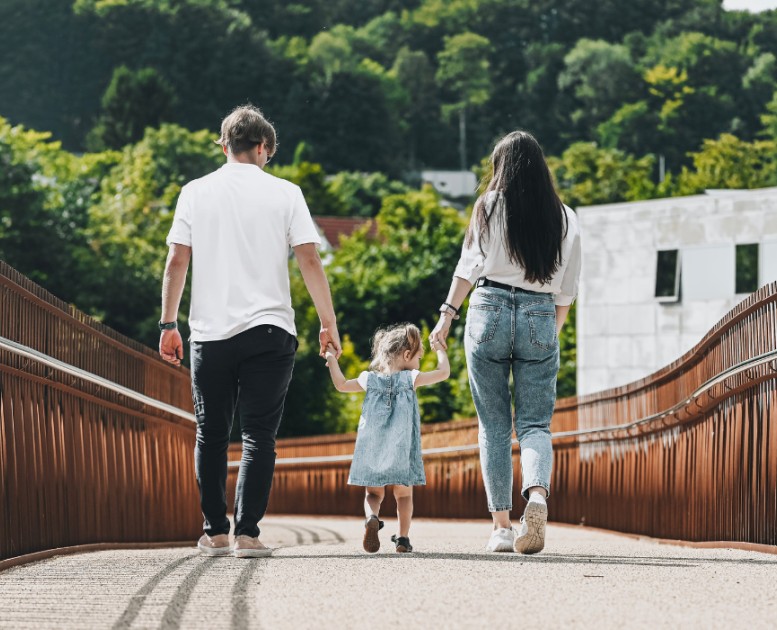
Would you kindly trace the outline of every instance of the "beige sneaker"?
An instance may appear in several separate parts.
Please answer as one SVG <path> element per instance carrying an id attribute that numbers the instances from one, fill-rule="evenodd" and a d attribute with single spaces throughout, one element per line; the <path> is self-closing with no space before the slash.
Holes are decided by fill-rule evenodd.
<path id="1" fill-rule="evenodd" d="M 544 500 L 540 501 L 530 500 L 526 507 L 524 515 L 521 519 L 521 527 L 518 531 L 514 543 L 514 551 L 525 554 L 532 554 L 540 552 L 544 547 L 545 535 L 548 512 L 547 505 Z"/>
<path id="2" fill-rule="evenodd" d="M 229 537 L 226 535 L 219 535 L 212 537 L 204 534 L 198 542 L 198 547 L 201 552 L 210 556 L 224 556 L 231 555 L 232 549 L 229 543 Z"/>
<path id="3" fill-rule="evenodd" d="M 244 557 L 248 558 L 255 557 L 266 557 L 272 555 L 273 549 L 267 547 L 260 542 L 258 537 L 254 538 L 244 535 L 235 537 L 234 556 L 239 558 Z"/>

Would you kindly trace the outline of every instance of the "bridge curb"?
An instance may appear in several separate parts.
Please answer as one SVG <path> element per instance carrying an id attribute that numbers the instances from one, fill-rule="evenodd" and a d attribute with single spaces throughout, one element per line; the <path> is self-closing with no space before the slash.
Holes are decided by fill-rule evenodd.
<path id="1" fill-rule="evenodd" d="M 777 546 L 764 544 L 733 541 L 689 541 L 674 539 L 655 538 L 646 535 L 622 532 L 602 528 L 558 522 L 549 522 L 548 525 L 605 533 L 629 538 L 640 541 L 651 542 L 657 544 L 702 549 L 731 549 L 777 555 Z"/>
<path id="2" fill-rule="evenodd" d="M 173 541 L 169 542 L 145 543 L 97 543 L 64 547 L 41 551 L 14 557 L 0 561 L 0 572 L 10 568 L 43 560 L 57 556 L 109 550 L 140 550 L 187 547 L 197 548 L 197 541 Z"/>

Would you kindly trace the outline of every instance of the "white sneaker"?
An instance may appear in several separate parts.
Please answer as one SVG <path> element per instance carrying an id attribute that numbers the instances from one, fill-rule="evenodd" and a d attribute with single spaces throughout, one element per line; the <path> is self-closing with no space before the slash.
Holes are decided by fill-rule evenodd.
<path id="1" fill-rule="evenodd" d="M 548 511 L 546 501 L 539 495 L 532 495 L 529 502 L 526 507 L 524 515 L 521 519 L 521 527 L 516 536 L 514 542 L 514 551 L 525 554 L 532 554 L 537 553 L 544 548 L 545 535 Z"/>
<path id="2" fill-rule="evenodd" d="M 514 547 L 514 540 L 516 533 L 513 527 L 509 528 L 499 528 L 493 531 L 486 549 L 487 552 L 512 552 Z"/>

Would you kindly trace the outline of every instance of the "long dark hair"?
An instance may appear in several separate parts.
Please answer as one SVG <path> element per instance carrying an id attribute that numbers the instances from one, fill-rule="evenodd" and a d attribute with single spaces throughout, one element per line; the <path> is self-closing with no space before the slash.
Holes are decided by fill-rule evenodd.
<path id="1" fill-rule="evenodd" d="M 465 240 L 467 246 L 471 246 L 477 232 L 481 243 L 485 235 L 489 233 L 493 217 L 502 217 L 505 248 L 511 262 L 522 266 L 526 280 L 543 285 L 549 283 L 562 262 L 562 243 L 568 227 L 564 208 L 555 188 L 551 174 L 540 146 L 532 135 L 523 131 L 515 131 L 504 137 L 495 147 L 490 160 L 492 176 L 484 192 L 477 200 Z M 486 199 L 491 191 L 502 197 L 504 212 L 497 212 L 499 199 L 495 200 L 492 211 L 487 208 Z"/>

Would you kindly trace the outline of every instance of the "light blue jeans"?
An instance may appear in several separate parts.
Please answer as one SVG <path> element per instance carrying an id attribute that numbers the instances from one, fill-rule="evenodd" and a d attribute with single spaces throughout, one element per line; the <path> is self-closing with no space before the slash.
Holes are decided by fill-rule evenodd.
<path id="1" fill-rule="evenodd" d="M 559 345 L 556 327 L 555 307 L 552 295 L 518 290 L 510 291 L 483 286 L 473 292 L 467 314 L 465 344 L 470 385 L 479 420 L 479 439 L 481 466 L 490 512 L 512 510 L 513 467 L 511 438 L 514 424 L 520 447 L 522 475 L 522 495 L 528 500 L 528 488 L 541 486 L 549 493 L 553 459 L 550 425 L 556 399 L 556 380 L 559 367 Z M 515 416 L 513 421 L 509 380 L 511 369 L 513 373 Z"/>

